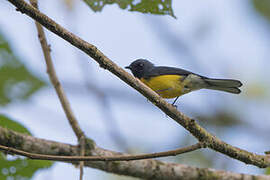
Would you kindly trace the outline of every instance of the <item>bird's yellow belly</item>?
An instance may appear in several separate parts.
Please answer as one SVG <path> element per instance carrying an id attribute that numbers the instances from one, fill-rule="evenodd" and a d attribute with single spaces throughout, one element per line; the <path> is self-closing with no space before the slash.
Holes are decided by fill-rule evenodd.
<path id="1" fill-rule="evenodd" d="M 174 98 L 182 95 L 186 93 L 183 87 L 184 87 L 184 85 L 181 80 L 183 77 L 179 75 L 163 75 L 159 76 L 148 79 L 141 78 L 141 81 L 162 97 L 165 98 Z"/>

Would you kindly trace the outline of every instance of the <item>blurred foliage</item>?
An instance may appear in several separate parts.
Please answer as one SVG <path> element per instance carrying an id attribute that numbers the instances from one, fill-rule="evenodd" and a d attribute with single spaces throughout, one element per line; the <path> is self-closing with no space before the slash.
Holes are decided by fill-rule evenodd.
<path id="1" fill-rule="evenodd" d="M 270 167 L 269 167 L 265 169 L 265 173 L 266 175 L 270 175 Z"/>
<path id="2" fill-rule="evenodd" d="M 266 18 L 269 20 L 270 20 L 270 1 L 268 0 L 252 0 L 252 2 L 256 10 Z"/>
<path id="3" fill-rule="evenodd" d="M 6 105 L 12 101 L 18 99 L 26 99 L 28 98 L 35 92 L 45 85 L 45 83 L 41 80 L 28 71 L 27 69 L 19 60 L 14 54 L 9 45 L 1 33 L 0 34 L 0 106 L 2 106 Z"/>
<path id="4" fill-rule="evenodd" d="M 173 12 L 172 5 L 172 0 L 150 0 L 152 1 L 146 0 L 84 0 L 87 5 L 95 12 L 97 12 L 102 11 L 103 7 L 108 4 L 116 4 L 122 9 L 126 9 L 129 11 L 135 11 L 143 13 L 147 13 L 159 15 L 169 15 L 175 18 L 176 18 Z"/>
<path id="5" fill-rule="evenodd" d="M 191 151 L 193 152 L 186 153 L 173 157 L 167 157 L 177 163 L 191 165 L 191 166 L 202 167 L 206 168 L 213 167 L 213 158 L 215 158 L 215 157 L 212 152 L 210 152 L 206 150 L 200 149 L 202 150 Z M 195 144 L 196 142 L 196 140 L 191 136 L 187 134 L 184 136 L 181 134 L 179 134 L 179 137 L 174 137 L 176 141 L 174 147 L 170 149 L 175 149 L 180 147 L 184 147 L 188 145 Z M 208 155 L 211 154 L 211 156 Z"/>
<path id="6" fill-rule="evenodd" d="M 176 162 L 176 163 L 185 164 L 192 166 L 201 167 L 210 168 L 208 167 L 213 167 L 213 158 L 212 160 L 210 156 L 209 158 L 206 153 L 202 151 L 194 151 L 192 152 L 177 156 L 174 158 Z M 213 157 L 215 156 L 211 156 Z"/>
<path id="7" fill-rule="evenodd" d="M 42 169 L 51 167 L 53 163 L 52 161 L 34 160 L 23 158 L 17 158 L 11 157 L 13 158 L 8 158 L 2 153 L 0 153 L 0 179 L 3 180 L 8 180 L 12 179 L 17 180 L 24 180 L 31 179 L 36 171 Z M 17 132 L 24 133 L 30 135 L 32 134 L 23 126 L 19 123 L 13 120 L 12 120 L 6 116 L 0 114 L 0 126 L 13 130 Z"/>
<path id="8" fill-rule="evenodd" d="M 64 4 L 67 8 L 69 10 L 73 10 L 75 4 L 75 0 L 62 0 Z"/>
<path id="9" fill-rule="evenodd" d="M 35 172 L 41 169 L 48 168 L 52 166 L 53 162 L 49 161 L 37 160 L 32 160 L 19 158 L 13 159 L 8 160 L 8 158 L 2 154 L 2 156 L 0 153 L 0 171 L 1 169 L 0 178 L 2 180 L 8 180 L 12 179 L 17 180 L 27 180 L 32 178 Z"/>
<path id="10" fill-rule="evenodd" d="M 236 125 L 243 124 L 243 121 L 235 114 L 231 112 L 225 111 L 223 111 L 219 110 L 221 111 L 216 111 L 214 114 L 204 115 L 197 116 L 197 120 L 198 119 L 201 121 L 206 122 L 212 125 L 224 127 L 234 126 Z"/>
<path id="11" fill-rule="evenodd" d="M 263 82 L 257 82 L 253 81 L 255 82 L 251 83 L 248 85 L 247 86 L 245 90 L 245 94 L 249 97 L 247 98 L 254 98 L 259 99 L 257 98 L 263 99 L 267 97 L 269 93 L 269 88 L 267 87 L 268 83 L 267 85 Z"/>

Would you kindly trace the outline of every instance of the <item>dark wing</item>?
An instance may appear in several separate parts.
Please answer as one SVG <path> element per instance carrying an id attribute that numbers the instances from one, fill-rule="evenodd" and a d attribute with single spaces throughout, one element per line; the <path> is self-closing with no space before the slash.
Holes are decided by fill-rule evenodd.
<path id="1" fill-rule="evenodd" d="M 204 77 L 199 75 L 183 69 L 171 67 L 161 66 L 157 66 L 153 68 L 148 72 L 147 71 L 147 75 L 145 75 L 145 78 L 149 78 L 161 75 L 175 75 L 188 76 L 189 74 L 193 74 L 197 75 L 201 77 Z"/>

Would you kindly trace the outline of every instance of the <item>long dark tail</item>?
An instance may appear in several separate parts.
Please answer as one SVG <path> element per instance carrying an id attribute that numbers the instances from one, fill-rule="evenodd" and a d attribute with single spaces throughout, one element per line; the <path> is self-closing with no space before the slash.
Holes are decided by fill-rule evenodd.
<path id="1" fill-rule="evenodd" d="M 242 83 L 240 81 L 231 79 L 214 79 L 206 78 L 204 79 L 207 84 L 206 90 L 207 89 L 209 89 L 223 91 L 231 93 L 237 94 L 241 93 L 241 90 L 238 88 L 242 86 Z"/>

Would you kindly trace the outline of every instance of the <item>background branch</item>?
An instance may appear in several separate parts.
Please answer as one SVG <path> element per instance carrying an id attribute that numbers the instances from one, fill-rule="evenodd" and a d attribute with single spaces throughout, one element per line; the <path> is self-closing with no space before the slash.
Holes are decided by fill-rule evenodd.
<path id="1" fill-rule="evenodd" d="M 247 164 L 252 164 L 258 167 L 264 168 L 270 166 L 270 158 L 264 155 L 260 155 L 243 150 L 228 144 L 222 141 L 213 135 L 208 132 L 198 124 L 192 119 L 180 112 L 174 107 L 170 104 L 165 101 L 149 88 L 118 66 L 108 58 L 100 51 L 93 45 L 88 43 L 65 29 L 48 17 L 40 12 L 36 9 L 22 0 L 7 0 L 16 6 L 19 11 L 26 14 L 36 20 L 48 29 L 64 39 L 76 47 L 83 51 L 95 60 L 102 67 L 108 70 L 128 84 L 138 91 L 147 98 L 154 104 L 158 107 L 165 113 L 186 129 L 195 137 L 201 142 L 205 143 L 207 147 L 227 155 L 235 159 L 237 159 Z"/>
<path id="2" fill-rule="evenodd" d="M 270 180 L 269 176 L 261 175 L 256 176 L 252 175 L 242 174 L 215 170 L 207 168 L 197 168 L 185 165 L 172 163 L 166 163 L 159 161 L 150 159 L 150 160 L 129 161 L 113 162 L 99 162 L 93 161 L 85 162 L 85 166 L 99 169 L 108 172 L 110 172 L 121 175 L 127 175 L 147 179 L 154 179 L 158 180 L 165 179 L 183 179 L 187 180 L 204 179 L 233 180 L 247 180 L 251 179 L 264 180 Z M 60 143 L 53 141 L 46 140 L 37 138 L 19 133 L 0 127 L 0 145 L 11 147 L 25 151 L 30 152 L 42 154 L 55 155 L 75 156 L 79 154 L 79 147 L 68 144 Z M 106 150 L 99 147 L 93 142 L 87 139 L 86 144 L 86 150 L 85 155 L 88 156 L 92 155 L 105 156 L 115 156 L 124 155 L 124 154 L 116 152 Z"/>
<path id="3" fill-rule="evenodd" d="M 124 151 L 128 152 L 132 149 L 130 149 L 126 140 L 122 134 L 120 129 L 118 123 L 113 114 L 112 109 L 109 103 L 108 96 L 105 92 L 107 92 L 98 87 L 93 83 L 98 83 L 93 79 L 94 75 L 89 76 L 89 72 L 88 72 L 85 67 L 81 62 L 81 67 L 82 71 L 85 81 L 85 86 L 87 90 L 87 94 L 92 93 L 98 98 L 98 102 L 100 106 L 101 115 L 103 116 L 104 124 L 108 133 L 109 136 L 114 143 L 116 145 Z M 111 90 L 112 89 L 108 90 L 111 91 Z"/>

